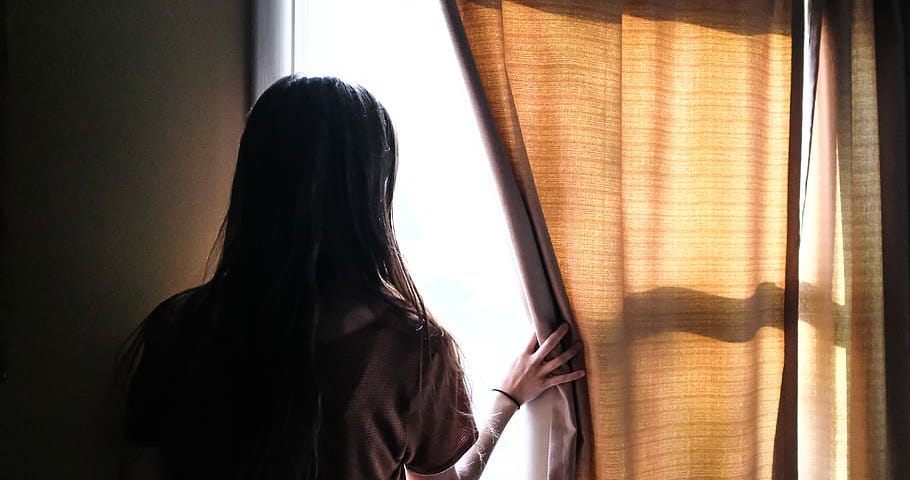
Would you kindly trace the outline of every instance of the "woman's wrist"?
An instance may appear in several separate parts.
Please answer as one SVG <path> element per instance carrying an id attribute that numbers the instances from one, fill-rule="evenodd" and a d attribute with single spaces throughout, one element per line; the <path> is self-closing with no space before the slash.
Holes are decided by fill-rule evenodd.
<path id="1" fill-rule="evenodd" d="M 515 402 L 499 392 L 493 391 L 492 393 L 494 396 L 492 406 L 492 412 L 494 416 L 500 420 L 504 420 L 507 422 L 512 415 L 519 410 L 519 406 Z"/>
<path id="2" fill-rule="evenodd" d="M 492 391 L 500 395 L 505 397 L 511 401 L 516 407 L 516 409 L 521 409 L 522 402 L 513 394 L 507 390 L 499 388 L 493 388 Z"/>
<path id="3" fill-rule="evenodd" d="M 500 393 L 491 392 L 494 396 L 487 421 L 482 426 L 479 431 L 480 435 L 474 445 L 457 463 L 455 469 L 459 478 L 472 479 L 479 478 L 498 440 L 502 435 L 509 421 L 518 409 L 515 403 Z"/>

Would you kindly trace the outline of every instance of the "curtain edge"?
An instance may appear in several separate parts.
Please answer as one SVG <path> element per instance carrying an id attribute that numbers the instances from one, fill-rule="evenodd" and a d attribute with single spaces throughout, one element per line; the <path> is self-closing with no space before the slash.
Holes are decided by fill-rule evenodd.
<path id="1" fill-rule="evenodd" d="M 478 68 L 474 60 L 456 0 L 440 0 L 447 22 L 452 40 L 461 63 L 486 145 L 491 153 L 491 164 L 509 226 L 526 297 L 539 338 L 544 338 L 563 321 L 569 322 L 572 328 L 562 343 L 564 347 L 577 339 L 578 335 L 556 259 L 533 182 L 527 157 L 523 155 L 510 160 L 497 128 Z M 591 439 L 590 411 L 586 380 L 582 379 L 556 388 L 563 401 L 553 405 L 553 418 L 562 420 L 559 427 L 550 426 L 549 443 L 548 479 L 575 479 L 578 465 L 588 465 L 590 461 Z M 581 353 L 570 364 L 573 369 L 583 368 L 584 360 Z M 568 462 L 559 460 L 572 452 L 576 458 Z M 522 168 L 521 176 L 516 173 L 516 168 Z M 525 180 L 520 186 L 519 178 Z"/>
<path id="2" fill-rule="evenodd" d="M 798 391 L 798 314 L 799 280 L 798 260 L 800 225 L 800 189 L 803 125 L 804 63 L 808 59 L 811 90 L 814 94 L 817 79 L 821 10 L 824 0 L 811 0 L 808 13 L 800 0 L 794 0 L 791 4 L 791 68 L 790 127 L 788 173 L 787 230 L 785 270 L 784 307 L 784 357 L 778 413 L 774 442 L 772 465 L 772 477 L 777 480 L 798 479 L 797 395 Z M 805 39 L 804 24 L 807 13 L 809 17 L 809 57 L 805 59 L 803 47 Z M 812 104 L 814 109 L 814 95 Z"/>

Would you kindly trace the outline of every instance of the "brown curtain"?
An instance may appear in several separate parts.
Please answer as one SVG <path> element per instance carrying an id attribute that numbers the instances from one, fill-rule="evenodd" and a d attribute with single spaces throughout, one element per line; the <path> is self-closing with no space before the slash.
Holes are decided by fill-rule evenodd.
<path id="1" fill-rule="evenodd" d="M 877 109 L 871 0 L 829 1 L 822 17 L 817 87 L 810 153 L 804 175 L 800 257 L 799 393 L 798 404 L 799 471 L 803 478 L 886 478 L 883 340 L 881 215 Z"/>
<path id="2" fill-rule="evenodd" d="M 563 343 L 568 345 L 578 339 L 579 334 L 561 278 L 531 173 L 523 148 L 504 143 L 499 134 L 500 129 L 516 129 L 510 138 L 519 145 L 522 141 L 516 117 L 496 118 L 484 90 L 494 87 L 480 79 L 468 37 L 461 22 L 460 12 L 454 0 L 442 0 L 452 39 L 462 61 L 488 149 L 492 154 L 493 174 L 502 199 L 531 316 L 535 323 L 539 338 L 544 338 L 562 322 L 568 322 L 574 327 Z M 530 471 L 551 479 L 577 478 L 576 467 L 581 466 L 581 477 L 586 477 L 592 453 L 590 438 L 592 431 L 586 381 L 578 381 L 549 391 L 527 407 L 531 410 L 532 437 L 530 461 L 534 463 Z M 569 362 L 573 369 L 583 368 L 585 364 L 582 353 Z M 504 96 L 509 97 L 508 84 L 499 84 Z"/>
<path id="3" fill-rule="evenodd" d="M 808 11 L 809 55 L 803 63 L 803 7 L 788 0 L 687 1 L 637 0 L 455 0 L 445 2 L 465 66 L 483 112 L 528 288 L 542 335 L 561 319 L 570 320 L 586 345 L 587 383 L 563 389 L 550 409 L 561 412 L 550 425 L 549 478 L 747 478 L 910 479 L 910 273 L 908 229 L 908 161 L 910 12 L 899 0 L 813 0 Z"/>
<path id="4" fill-rule="evenodd" d="M 901 0 L 875 0 L 873 10 L 875 34 L 877 96 L 881 191 L 883 290 L 885 374 L 888 463 L 892 479 L 910 479 L 910 257 L 910 215 L 907 210 L 910 203 L 910 176 L 908 172 L 908 139 L 910 123 L 910 22 L 910 6 Z"/>
<path id="5" fill-rule="evenodd" d="M 798 413 L 799 471 L 801 478 L 838 479 L 908 479 L 908 392 L 907 381 L 909 345 L 908 330 L 907 150 L 906 43 L 904 36 L 907 14 L 898 2 L 865 0 L 828 0 L 820 3 L 820 43 L 817 59 L 817 86 L 809 154 L 805 165 L 800 248 L 799 368 Z"/>
<path id="6" fill-rule="evenodd" d="M 784 357 L 783 306 L 787 245 L 791 78 L 791 7 L 788 1 L 747 0 L 731 2 L 467 0 L 457 2 L 458 19 L 471 55 L 466 64 L 481 84 L 492 123 L 521 195 L 521 206 L 531 219 L 533 242 L 546 275 L 547 289 L 562 316 L 572 320 L 586 347 L 587 384 L 571 392 L 576 423 L 564 429 L 576 429 L 577 478 L 713 478 L 770 477 Z M 550 463 L 576 461 L 550 452 Z"/>

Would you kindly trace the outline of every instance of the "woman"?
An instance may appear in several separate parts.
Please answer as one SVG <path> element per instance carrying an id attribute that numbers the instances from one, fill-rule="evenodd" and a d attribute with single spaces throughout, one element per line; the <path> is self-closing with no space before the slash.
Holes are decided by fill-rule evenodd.
<path id="1" fill-rule="evenodd" d="M 538 348 L 535 341 L 518 357 L 498 391 L 490 419 L 479 433 L 475 427 L 457 348 L 449 335 L 429 315 L 400 256 L 392 224 L 392 201 L 397 159 L 394 133 L 386 110 L 366 91 L 331 78 L 288 77 L 279 80 L 262 95 L 249 115 L 241 140 L 229 208 L 220 234 L 221 256 L 211 282 L 166 300 L 144 321 L 121 364 L 133 375 L 127 400 L 126 439 L 136 446 L 126 468 L 132 478 L 329 479 L 478 478 L 498 436 L 515 410 L 551 386 L 581 378 L 585 372 L 554 373 L 581 349 L 577 344 L 551 359 L 545 359 L 568 329 L 563 325 Z"/>

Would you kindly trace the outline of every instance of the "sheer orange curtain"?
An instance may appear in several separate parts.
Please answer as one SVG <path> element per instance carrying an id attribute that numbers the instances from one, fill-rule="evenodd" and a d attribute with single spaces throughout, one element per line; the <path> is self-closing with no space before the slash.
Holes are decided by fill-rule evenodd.
<path id="1" fill-rule="evenodd" d="M 556 303 L 565 302 L 565 313 L 586 345 L 585 363 L 589 373 L 583 393 L 590 402 L 575 398 L 578 437 L 577 478 L 770 478 L 784 362 L 784 287 L 787 263 L 791 82 L 791 6 L 789 1 L 747 0 L 728 1 L 458 0 L 458 16 L 471 52 L 470 65 L 482 85 L 491 119 L 520 188 Z"/>

